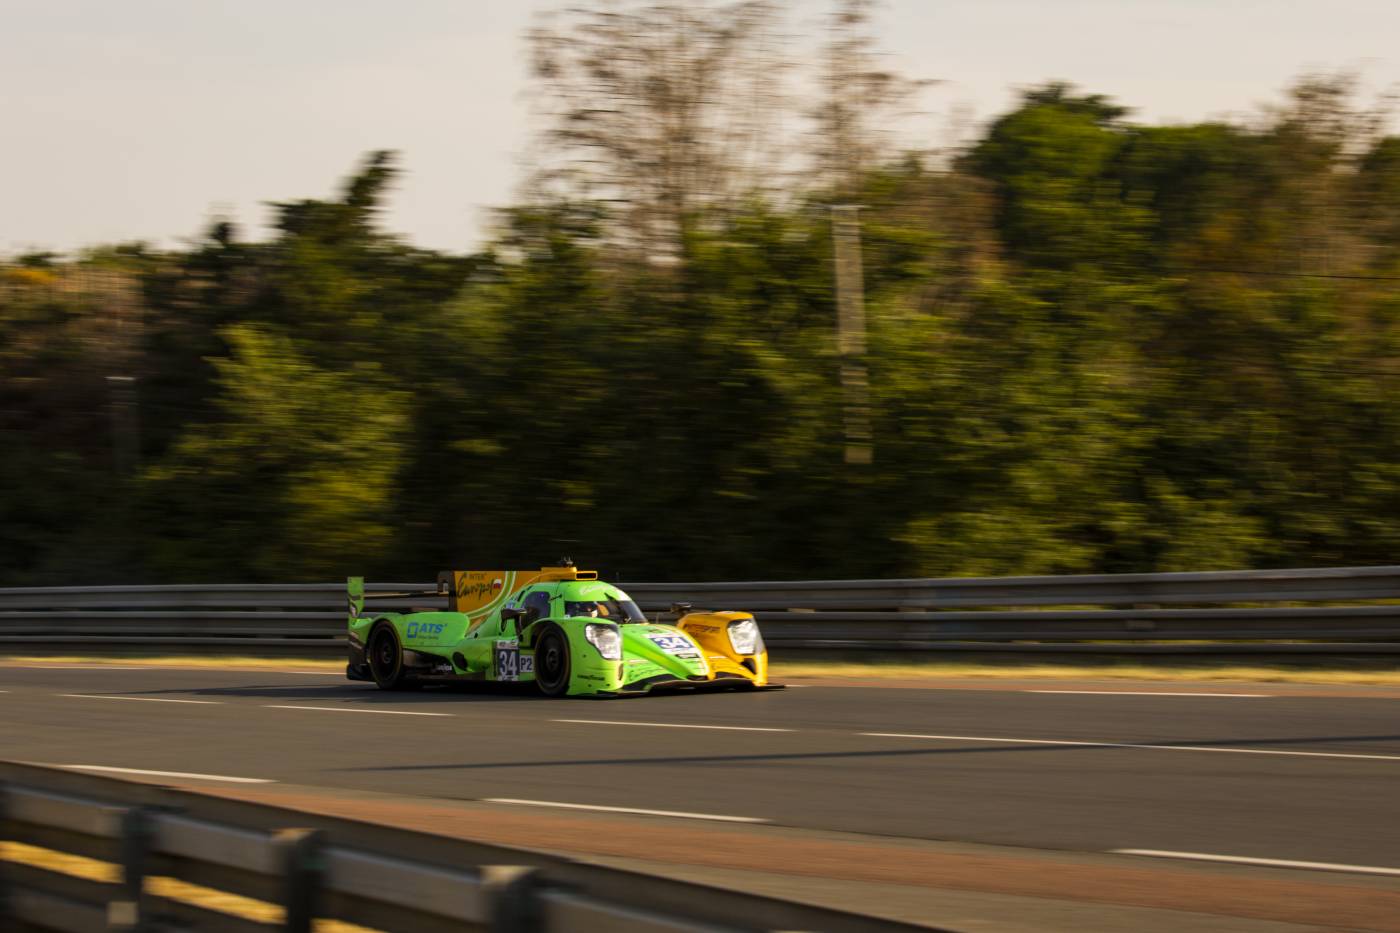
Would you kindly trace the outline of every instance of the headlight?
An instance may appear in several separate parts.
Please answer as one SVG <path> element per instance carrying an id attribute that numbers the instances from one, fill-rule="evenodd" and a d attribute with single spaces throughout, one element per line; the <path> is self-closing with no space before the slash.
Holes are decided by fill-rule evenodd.
<path id="1" fill-rule="evenodd" d="M 585 637 L 599 652 L 602 658 L 609 660 L 620 660 L 622 656 L 622 639 L 619 631 L 615 626 L 595 624 L 588 624 L 585 628 Z"/>
<path id="2" fill-rule="evenodd" d="M 758 627 L 753 619 L 743 619 L 731 622 L 727 629 L 730 642 L 736 654 L 749 655 L 756 654 L 761 648 L 762 642 Z"/>

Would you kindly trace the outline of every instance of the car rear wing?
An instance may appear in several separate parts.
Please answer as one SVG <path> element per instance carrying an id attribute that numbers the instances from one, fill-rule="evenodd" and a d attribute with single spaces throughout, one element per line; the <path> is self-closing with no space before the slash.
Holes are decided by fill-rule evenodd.
<path id="1" fill-rule="evenodd" d="M 352 625 L 364 614 L 367 599 L 380 604 L 374 608 L 384 610 L 391 607 L 390 611 L 411 611 L 419 607 L 405 601 L 414 600 L 420 603 L 425 597 L 445 601 L 448 594 L 440 585 L 435 589 L 416 589 L 406 588 L 375 590 L 366 589 L 364 577 L 347 577 L 348 623 Z M 432 606 L 433 609 L 445 609 L 446 605 Z M 387 608 L 382 602 L 391 601 Z"/>

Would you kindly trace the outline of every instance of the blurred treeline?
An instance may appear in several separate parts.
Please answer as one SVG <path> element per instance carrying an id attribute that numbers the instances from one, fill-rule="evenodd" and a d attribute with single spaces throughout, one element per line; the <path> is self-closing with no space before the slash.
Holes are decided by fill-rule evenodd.
<path id="1" fill-rule="evenodd" d="M 370 155 L 333 199 L 277 204 L 275 237 L 255 243 L 220 221 L 184 250 L 121 244 L 70 257 L 30 254 L 0 264 L 0 582 L 27 583 L 321 580 L 353 573 L 421 580 L 448 566 L 528 566 L 566 554 L 624 580 L 1021 574 L 1391 563 L 1400 555 L 1400 142 L 1338 76 L 1302 79 L 1279 107 L 1243 120 L 1143 126 L 1109 99 L 1055 84 L 1037 88 L 955 152 L 914 154 L 883 134 L 915 86 L 877 68 L 865 3 L 851 2 L 833 20 L 807 100 L 781 88 L 775 5 L 611 7 L 549 19 L 530 38 L 542 131 L 518 206 L 501 211 L 495 238 L 473 256 L 417 249 L 379 223 L 395 174 L 392 154 Z M 830 219 L 833 204 L 860 204 L 873 462 L 846 462 Z"/>

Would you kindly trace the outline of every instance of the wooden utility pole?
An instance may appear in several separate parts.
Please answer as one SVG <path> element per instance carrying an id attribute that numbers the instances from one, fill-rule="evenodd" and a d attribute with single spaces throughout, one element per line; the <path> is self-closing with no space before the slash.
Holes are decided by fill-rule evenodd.
<path id="1" fill-rule="evenodd" d="M 869 465 L 873 460 L 873 451 L 866 352 L 866 325 L 863 298 L 863 279 L 858 208 L 849 204 L 832 207 L 838 320 L 838 350 L 840 357 L 845 443 L 844 459 L 847 464 Z"/>
<path id="2" fill-rule="evenodd" d="M 83 269 L 81 281 L 84 292 L 92 297 L 100 324 L 95 336 L 100 343 L 99 349 L 107 364 L 117 371 L 105 377 L 115 473 L 129 475 L 139 468 L 141 444 L 137 369 L 139 365 L 143 327 L 141 299 L 129 277 L 109 268 Z"/>
<path id="3" fill-rule="evenodd" d="M 106 380 L 108 387 L 115 470 L 124 476 L 132 473 L 139 464 L 139 415 L 135 377 L 130 375 L 107 375 Z"/>

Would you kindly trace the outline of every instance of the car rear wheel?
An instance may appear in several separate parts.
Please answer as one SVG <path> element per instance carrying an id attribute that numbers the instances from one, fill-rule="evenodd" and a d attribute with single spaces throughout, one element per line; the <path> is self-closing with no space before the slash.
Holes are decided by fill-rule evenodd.
<path id="1" fill-rule="evenodd" d="M 565 695 L 568 690 L 571 670 L 569 648 L 566 636 L 558 627 L 550 626 L 540 636 L 536 643 L 534 659 L 536 684 L 545 696 L 556 697 Z"/>
<path id="2" fill-rule="evenodd" d="M 368 647 L 369 663 L 374 681 L 379 688 L 385 690 L 403 689 L 405 685 L 404 676 L 403 653 L 396 634 L 391 625 L 381 624 L 373 630 Z"/>

